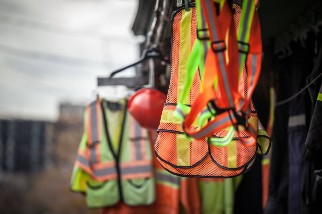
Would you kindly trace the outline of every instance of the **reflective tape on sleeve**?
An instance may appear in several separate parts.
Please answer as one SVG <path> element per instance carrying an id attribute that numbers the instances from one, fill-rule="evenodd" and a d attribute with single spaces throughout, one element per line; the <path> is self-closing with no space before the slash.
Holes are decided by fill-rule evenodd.
<path id="1" fill-rule="evenodd" d="M 288 127 L 292 127 L 303 126 L 306 124 L 305 118 L 305 114 L 301 114 L 301 115 L 290 116 L 289 119 L 288 123 Z"/>
<path id="2" fill-rule="evenodd" d="M 108 179 L 116 178 L 116 171 L 115 166 L 113 163 L 95 164 L 90 165 L 90 164 L 87 159 L 83 154 L 78 154 L 76 161 L 76 165 L 88 173 L 95 179 L 102 181 Z"/>

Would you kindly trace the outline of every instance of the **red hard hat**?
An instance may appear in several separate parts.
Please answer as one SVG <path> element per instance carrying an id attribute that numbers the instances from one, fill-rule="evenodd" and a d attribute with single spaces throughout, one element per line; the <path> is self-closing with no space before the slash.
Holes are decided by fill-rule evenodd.
<path id="1" fill-rule="evenodd" d="M 144 88 L 139 90 L 129 98 L 128 105 L 128 109 L 131 114 L 138 122 L 142 127 L 149 129 L 157 129 L 159 125 L 162 112 L 163 106 L 166 100 L 166 95 L 160 91 L 152 88 Z"/>

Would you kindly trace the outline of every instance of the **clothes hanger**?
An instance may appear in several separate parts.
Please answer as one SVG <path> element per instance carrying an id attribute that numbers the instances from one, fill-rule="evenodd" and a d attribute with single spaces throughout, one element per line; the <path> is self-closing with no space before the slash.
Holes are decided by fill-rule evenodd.
<path id="1" fill-rule="evenodd" d="M 149 59 L 159 59 L 164 62 L 169 63 L 169 59 L 168 58 L 163 56 L 161 52 L 156 48 L 151 48 L 147 50 L 144 50 L 142 55 L 140 59 L 137 61 L 133 63 L 119 69 L 115 71 L 114 71 L 110 74 L 110 78 L 111 78 L 116 75 L 116 74 L 121 72 L 127 69 L 142 63 Z"/>
<path id="2" fill-rule="evenodd" d="M 165 20 L 164 18 L 165 14 L 162 14 L 160 11 L 169 10 L 170 6 L 170 0 L 158 0 L 156 4 L 155 11 L 155 16 L 153 21 L 151 25 L 150 31 L 148 32 L 147 37 L 146 47 L 141 56 L 139 60 L 133 63 L 121 68 L 114 71 L 107 77 L 97 77 L 97 86 L 118 85 L 124 85 L 130 89 L 137 89 L 145 85 L 149 82 L 147 77 L 142 75 L 133 77 L 121 78 L 123 77 L 115 78 L 114 76 L 119 73 L 136 65 L 141 64 L 150 59 L 157 59 L 161 60 L 161 63 L 166 63 L 170 64 L 169 57 L 164 56 L 158 47 L 161 37 L 156 35 L 161 34 L 164 30 L 162 24 Z M 155 33 L 158 29 L 159 33 Z M 159 29 L 156 28 L 158 24 Z M 155 36 L 157 38 L 152 38 Z M 157 22 L 162 22 L 160 23 Z M 151 76 L 153 75 L 148 75 Z"/>
<path id="3" fill-rule="evenodd" d="M 116 103 L 123 99 L 125 99 L 127 98 L 134 93 L 134 90 L 129 90 L 126 86 L 122 85 L 116 85 L 110 86 L 112 85 L 105 85 L 107 86 L 98 87 L 92 91 L 92 95 L 93 99 L 99 99 L 97 98 L 103 99 L 110 102 L 114 102 Z"/>

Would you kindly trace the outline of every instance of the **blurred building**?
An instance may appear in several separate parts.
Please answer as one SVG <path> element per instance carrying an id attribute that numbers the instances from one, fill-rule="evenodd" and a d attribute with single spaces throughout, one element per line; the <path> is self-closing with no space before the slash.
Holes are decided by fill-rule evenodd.
<path id="1" fill-rule="evenodd" d="M 62 103 L 59 108 L 60 110 L 59 118 L 57 122 L 44 121 L 40 120 L 5 119 L 0 119 L 0 168 L 2 172 L 26 172 L 24 173 L 34 172 L 52 164 L 55 155 L 53 149 L 53 143 L 59 134 L 61 129 L 65 129 L 68 127 L 82 127 L 82 123 L 84 106 L 75 104 L 66 103 Z"/>
<path id="2" fill-rule="evenodd" d="M 32 172 L 37 171 L 42 168 L 51 163 L 52 156 L 51 152 L 53 136 L 53 122 L 33 120 L 7 119 L 0 119 L 0 161 L 1 171 L 6 172 Z"/>
<path id="3" fill-rule="evenodd" d="M 64 102 L 60 104 L 59 109 L 59 120 L 64 120 L 77 119 L 75 120 L 81 119 L 83 118 L 84 110 L 84 106 L 79 104 L 75 104 Z"/>

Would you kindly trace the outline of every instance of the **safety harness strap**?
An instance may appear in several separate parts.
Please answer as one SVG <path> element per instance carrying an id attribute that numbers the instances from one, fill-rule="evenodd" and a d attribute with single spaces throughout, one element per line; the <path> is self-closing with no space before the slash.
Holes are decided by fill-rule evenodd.
<path id="1" fill-rule="evenodd" d="M 236 36 L 233 30 L 228 32 L 229 28 L 232 28 L 233 23 L 229 8 L 226 2 L 224 2 L 221 12 L 219 16 L 216 13 L 215 6 L 212 1 L 204 0 L 203 2 L 204 13 L 208 23 L 211 28 L 210 32 L 211 46 L 207 53 L 203 83 L 204 88 L 202 92 L 198 97 L 192 106 L 190 112 L 184 122 L 184 131 L 190 136 L 194 138 L 201 139 L 212 135 L 221 129 L 213 128 L 218 127 L 224 128 L 231 126 L 235 123 L 233 114 L 225 112 L 215 116 L 213 120 L 209 122 L 206 126 L 197 131 L 191 131 L 191 126 L 193 122 L 208 104 L 209 100 L 226 100 L 226 102 L 222 102 L 222 107 L 228 107 L 224 106 L 227 101 L 231 104 L 228 105 L 234 106 L 233 95 L 230 90 L 231 88 L 229 84 L 232 82 L 226 71 L 231 70 L 226 62 L 226 57 L 224 53 L 226 50 L 226 45 L 224 41 L 226 33 L 230 36 L 228 50 L 230 53 L 232 44 L 236 41 Z M 227 92 L 227 99 L 224 99 L 224 93 L 221 93 L 222 97 L 219 97 L 214 88 L 214 83 L 218 77 L 218 84 L 219 90 Z M 225 123 L 221 122 L 223 118 L 225 118 Z M 235 92 L 237 92 L 237 87 L 235 84 Z M 219 104 L 217 101 L 215 105 Z"/>
<path id="2" fill-rule="evenodd" d="M 244 101 L 237 91 L 238 89 L 238 73 L 234 74 L 233 71 L 238 71 L 238 67 L 243 68 L 245 63 L 241 59 L 238 64 L 233 62 L 239 57 L 237 51 L 237 42 L 232 19 L 232 15 L 226 2 L 224 4 L 219 16 L 217 16 L 215 6 L 211 0 L 202 0 L 203 11 L 210 27 L 211 49 L 213 49 L 208 51 L 205 68 L 205 74 L 203 80 L 203 91 L 192 106 L 188 116 L 182 115 L 182 118 L 185 118 L 184 125 L 185 132 L 192 137 L 197 138 L 204 135 L 209 137 L 214 134 L 217 130 L 212 130 L 208 128 L 217 122 L 218 115 L 207 125 L 196 132 L 191 132 L 191 126 L 193 122 L 208 104 L 209 100 L 213 100 L 217 108 L 225 108 L 228 100 L 229 107 L 237 105 L 241 109 L 248 114 L 250 111 L 249 107 L 250 99 Z M 247 40 L 249 41 L 250 28 L 254 35 L 258 35 L 259 31 L 258 19 L 254 11 L 255 4 L 247 1 L 246 9 L 242 11 L 242 22 L 239 29 L 238 35 L 241 40 L 239 43 L 239 48 L 242 56 L 246 59 L 246 55 L 249 51 L 245 49 L 245 44 Z M 250 67 L 250 72 L 248 72 L 248 85 L 249 91 L 248 95 L 252 94 L 252 92 L 257 82 L 259 76 L 261 59 L 258 59 L 257 55 L 252 55 L 247 61 L 247 66 Z M 256 143 L 257 129 L 249 125 L 245 129 L 252 136 L 248 139 L 243 138 L 243 142 L 248 145 L 252 145 Z M 226 33 L 229 27 L 228 37 L 228 59 L 224 54 L 226 47 L 222 31 Z M 261 54 L 261 45 L 257 46 L 251 52 L 257 51 L 257 54 Z M 260 36 L 255 42 L 261 44 Z M 218 84 L 218 89 L 214 87 L 214 82 Z M 234 123 L 227 123 L 228 126 L 234 125 Z M 251 19 L 254 16 L 256 17 L 252 23 Z M 215 90 L 220 90 L 220 96 Z M 228 75 L 227 70 L 232 71 Z M 209 130 L 209 133 L 205 133 L 205 130 Z M 226 63 L 227 59 L 230 63 Z"/>

